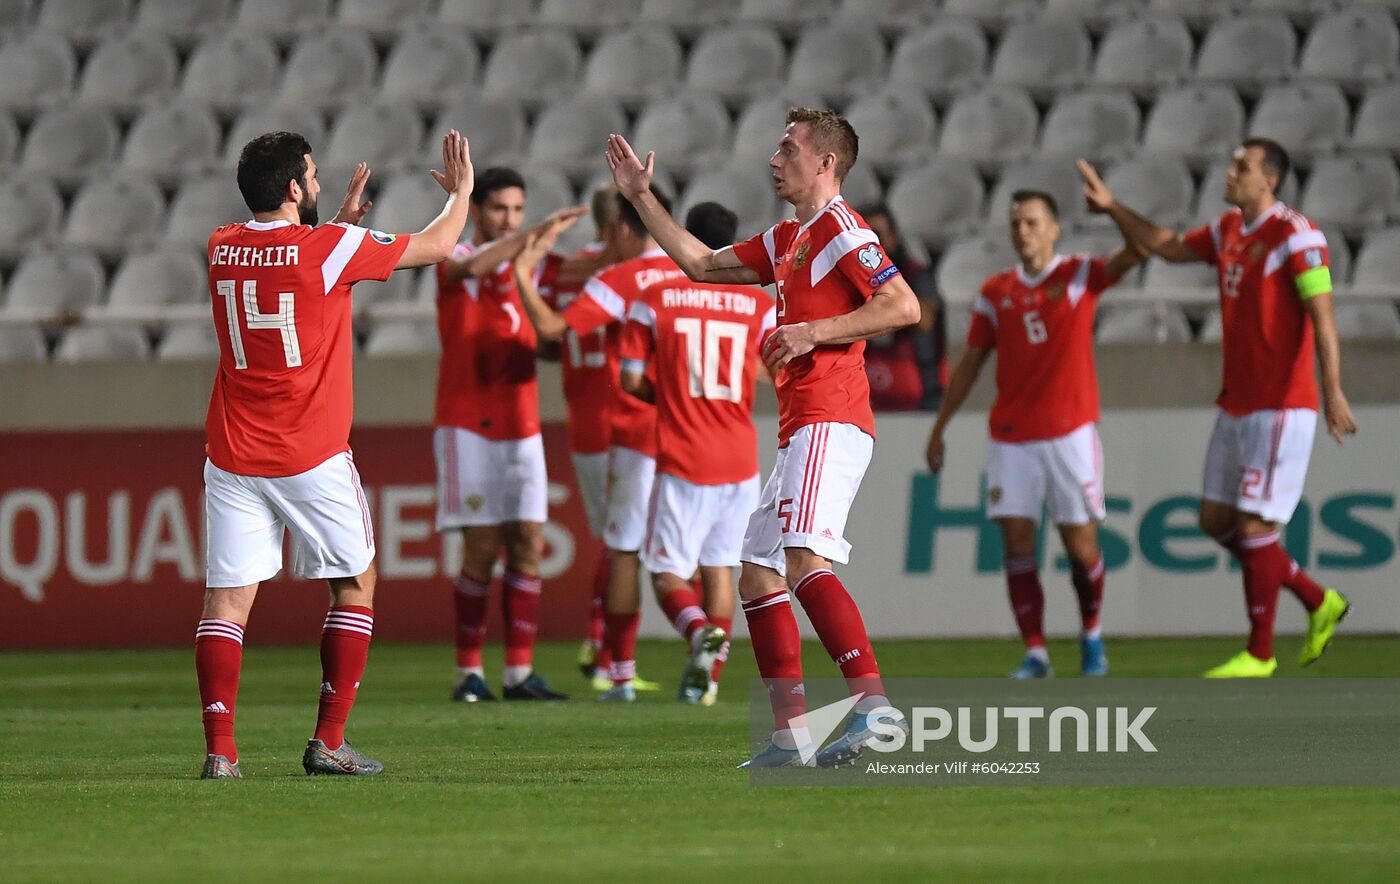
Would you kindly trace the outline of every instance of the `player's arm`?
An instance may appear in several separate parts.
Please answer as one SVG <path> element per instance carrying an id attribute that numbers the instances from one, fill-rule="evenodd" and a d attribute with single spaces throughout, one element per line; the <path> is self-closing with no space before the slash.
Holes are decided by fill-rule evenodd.
<path id="1" fill-rule="evenodd" d="M 1105 263 L 1105 271 L 1109 282 L 1117 282 L 1129 271 L 1143 262 L 1147 256 L 1146 250 L 1135 242 L 1126 238 L 1124 246 L 1110 254 Z"/>
<path id="2" fill-rule="evenodd" d="M 655 387 L 645 373 L 647 365 L 654 356 L 656 315 L 654 309 L 642 300 L 637 300 L 630 306 L 620 342 L 621 367 L 620 386 L 623 391 L 645 402 L 655 403 Z"/>
<path id="3" fill-rule="evenodd" d="M 648 153 L 645 166 L 622 135 L 609 135 L 606 158 L 620 192 L 636 207 L 651 236 L 691 279 L 702 282 L 746 284 L 760 284 L 764 282 L 757 273 L 737 258 L 731 246 L 714 251 L 687 231 L 657 201 L 650 190 L 654 168 L 654 153 Z"/>
<path id="4" fill-rule="evenodd" d="M 1314 323 L 1315 343 L 1322 384 L 1324 415 L 1329 433 L 1338 443 L 1342 443 L 1345 437 L 1357 433 L 1357 425 L 1341 385 L 1341 357 L 1329 280 L 1327 291 L 1305 296 L 1300 285 L 1304 308 Z"/>
<path id="5" fill-rule="evenodd" d="M 1125 240 L 1172 263 L 1202 262 L 1202 256 L 1188 245 L 1179 232 L 1145 218 L 1118 202 L 1090 164 L 1081 158 L 1076 165 L 1085 183 L 1083 191 L 1087 206 L 1091 212 L 1108 215 L 1118 227 Z"/>
<path id="6" fill-rule="evenodd" d="M 474 172 L 470 157 L 468 140 L 456 130 L 452 130 L 442 139 L 443 171 L 429 170 L 432 176 L 448 195 L 443 211 L 422 230 L 411 236 L 408 244 L 394 269 L 402 269 L 436 264 L 448 259 L 461 236 L 467 222 L 469 199 L 474 185 Z"/>
<path id="7" fill-rule="evenodd" d="M 512 273 L 527 316 L 540 340 L 544 342 L 554 342 L 562 339 L 569 327 L 561 313 L 553 309 L 544 299 L 534 281 L 534 270 L 553 244 L 555 237 L 547 231 L 543 233 L 531 233 L 523 249 L 517 254 L 512 263 Z"/>
<path id="8" fill-rule="evenodd" d="M 559 288 L 566 290 L 575 290 L 579 288 L 602 269 L 616 262 L 610 246 L 602 251 L 594 254 L 576 254 L 565 257 L 558 271 L 555 284 Z"/>
<path id="9" fill-rule="evenodd" d="M 531 235 L 542 235 L 552 226 L 559 228 L 553 233 L 556 237 L 574 223 L 587 212 L 586 207 L 571 207 L 558 210 L 538 224 L 502 238 L 464 258 L 449 258 L 444 271 L 446 282 L 453 283 L 486 275 L 503 262 L 512 261 L 521 253 Z"/>
<path id="10" fill-rule="evenodd" d="M 779 326 L 765 341 L 763 351 L 764 361 L 773 372 L 780 369 L 793 359 L 809 352 L 817 346 L 849 343 L 880 336 L 916 323 L 920 320 L 920 305 L 917 297 L 902 276 L 894 275 L 878 288 L 865 303 L 858 308 L 842 315 L 805 322 Z"/>
<path id="11" fill-rule="evenodd" d="M 950 420 L 965 401 L 976 381 L 991 351 L 988 347 L 968 345 L 964 351 L 951 376 L 932 429 L 926 451 L 926 459 L 930 470 L 935 473 L 939 472 L 943 465 L 945 449 L 944 433 Z"/>

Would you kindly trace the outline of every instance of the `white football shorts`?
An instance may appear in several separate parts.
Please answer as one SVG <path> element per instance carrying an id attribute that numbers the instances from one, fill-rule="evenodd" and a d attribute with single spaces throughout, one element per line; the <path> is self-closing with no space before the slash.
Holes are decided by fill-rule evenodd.
<path id="1" fill-rule="evenodd" d="M 641 556 L 642 565 L 651 573 L 670 573 L 689 580 L 699 566 L 715 567 L 738 566 L 748 513 L 752 512 L 758 500 L 759 480 L 757 474 L 744 482 L 715 485 L 700 485 L 664 472 L 656 475 L 647 535 Z"/>
<path id="2" fill-rule="evenodd" d="M 1063 436 L 1050 439 L 1016 443 L 991 441 L 987 469 L 987 517 L 992 518 L 1023 517 L 1039 522 L 1043 510 L 1054 525 L 1076 525 L 1103 522 L 1106 516 L 1104 493 L 1104 470 L 1102 448 L 1095 423 L 1088 423 Z"/>
<path id="3" fill-rule="evenodd" d="M 1231 506 L 1241 511 L 1255 514 L 1268 521 L 1282 523 L 1288 522 L 1301 499 L 1317 423 L 1317 413 L 1310 409 L 1259 410 L 1239 417 L 1220 411 L 1209 442 L 1203 475 L 1203 498 Z"/>
<path id="4" fill-rule="evenodd" d="M 573 453 L 571 457 L 575 472 L 576 479 L 590 529 L 595 537 L 602 538 L 606 525 L 606 517 L 608 482 L 608 453 Z"/>
<path id="5" fill-rule="evenodd" d="M 500 525 L 509 522 L 544 522 L 547 518 L 547 477 L 542 437 L 538 434 L 520 440 L 492 440 L 460 427 L 437 427 L 434 432 L 434 450 L 437 472 L 437 500 L 436 529 L 440 531 L 469 527 Z"/>
<path id="6" fill-rule="evenodd" d="M 635 450 L 615 445 L 609 450 L 607 486 L 606 522 L 603 539 L 608 549 L 628 552 L 641 550 L 645 537 L 655 472 L 655 459 Z"/>

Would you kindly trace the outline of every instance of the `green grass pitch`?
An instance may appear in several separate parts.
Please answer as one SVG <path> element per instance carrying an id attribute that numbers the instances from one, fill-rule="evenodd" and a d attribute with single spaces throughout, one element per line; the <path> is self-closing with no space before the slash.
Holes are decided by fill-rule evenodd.
<path id="1" fill-rule="evenodd" d="M 319 671 L 315 649 L 248 646 L 239 707 L 243 781 L 202 782 L 199 712 L 190 650 L 0 654 L 0 881 L 445 880 L 518 881 L 1136 881 L 1371 881 L 1400 879 L 1400 794 L 1391 789 L 1091 789 L 1035 788 L 755 789 L 734 765 L 747 754 L 746 679 L 755 674 L 750 649 L 736 642 L 719 705 L 709 709 L 676 705 L 669 691 L 680 669 L 679 642 L 644 642 L 639 655 L 642 674 L 667 682 L 668 692 L 621 708 L 595 703 L 573 667 L 573 643 L 541 646 L 538 668 L 582 700 L 566 705 L 452 704 L 450 652 L 441 646 L 376 644 L 349 734 L 389 767 L 376 779 L 311 779 L 300 771 L 300 753 L 311 730 Z M 883 669 L 891 676 L 1000 676 L 1017 662 L 1011 641 L 877 641 Z M 1238 639 L 1114 640 L 1109 647 L 1116 675 L 1191 676 L 1236 650 Z M 1308 676 L 1399 676 L 1400 637 L 1343 636 Z M 1280 642 L 1281 673 L 1295 675 L 1296 639 Z M 810 675 L 834 675 L 817 646 L 807 648 Z M 1051 652 L 1065 670 L 1078 660 L 1072 644 L 1060 641 Z"/>

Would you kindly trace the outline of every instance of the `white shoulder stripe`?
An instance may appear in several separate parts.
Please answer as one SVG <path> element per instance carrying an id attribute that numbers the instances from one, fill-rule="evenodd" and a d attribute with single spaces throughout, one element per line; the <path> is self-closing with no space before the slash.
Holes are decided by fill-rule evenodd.
<path id="1" fill-rule="evenodd" d="M 650 328 L 655 328 L 656 322 L 656 314 L 654 309 L 648 304 L 640 300 L 634 302 L 628 311 L 627 318 L 631 321 L 636 321 Z"/>
<path id="2" fill-rule="evenodd" d="M 1088 277 L 1091 267 L 1091 261 L 1087 255 L 1077 255 L 1073 257 L 1078 263 L 1073 277 L 1067 288 L 1067 296 L 1071 307 L 1076 307 L 1086 292 Z"/>
<path id="3" fill-rule="evenodd" d="M 878 242 L 878 237 L 872 230 L 861 228 L 844 230 L 831 239 L 828 243 L 811 261 L 811 283 L 814 287 L 833 269 L 839 260 L 852 251 L 866 244 Z"/>
<path id="4" fill-rule="evenodd" d="M 1320 230 L 1309 229 L 1304 232 L 1292 234 L 1285 242 L 1280 244 L 1271 251 L 1267 257 L 1264 268 L 1264 275 L 1268 276 L 1283 267 L 1290 255 L 1309 249 L 1326 247 L 1326 237 Z"/>
<path id="5" fill-rule="evenodd" d="M 775 249 L 775 238 L 776 224 L 767 229 L 762 236 L 762 241 L 768 256 L 770 266 L 774 264 L 776 256 Z"/>
<path id="6" fill-rule="evenodd" d="M 587 282 L 583 293 L 589 296 L 616 320 L 620 321 L 625 318 L 627 306 L 625 299 L 609 286 L 598 278 L 594 277 Z"/>
<path id="7" fill-rule="evenodd" d="M 346 230 L 335 247 L 327 257 L 322 265 L 323 287 L 323 295 L 327 295 L 338 283 L 341 275 L 359 247 L 367 232 L 367 228 L 343 224 L 334 225 Z"/>
<path id="8" fill-rule="evenodd" d="M 979 295 L 973 305 L 973 312 L 984 316 L 988 318 L 995 328 L 997 324 L 996 310 L 990 300 L 984 295 Z"/>

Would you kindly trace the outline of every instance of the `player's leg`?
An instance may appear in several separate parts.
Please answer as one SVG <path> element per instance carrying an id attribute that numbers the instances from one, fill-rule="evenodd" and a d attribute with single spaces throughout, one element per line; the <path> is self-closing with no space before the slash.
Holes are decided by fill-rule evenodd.
<path id="1" fill-rule="evenodd" d="M 344 736 L 346 722 L 356 700 L 367 662 L 374 624 L 374 592 L 377 581 L 377 571 L 373 563 L 362 573 L 357 576 L 329 578 L 330 606 L 323 627 L 320 648 L 322 680 L 315 732 L 304 755 L 303 764 L 308 774 L 347 774 L 372 775 L 382 771 L 382 764 L 358 752 Z"/>
<path id="2" fill-rule="evenodd" d="M 506 666 L 503 678 L 503 697 L 509 700 L 566 700 L 568 696 L 553 690 L 543 678 L 534 671 L 533 652 L 538 626 L 541 601 L 540 561 L 543 553 L 543 523 L 535 521 L 507 522 L 504 531 L 506 550 L 506 571 L 503 582 L 503 608 L 506 632 Z"/>
<path id="3" fill-rule="evenodd" d="M 609 674 L 614 685 L 599 698 L 606 701 L 630 701 L 634 695 L 633 680 L 636 674 L 635 648 L 640 619 L 640 551 L 644 543 L 655 472 L 655 459 L 630 449 L 615 446 L 610 453 L 610 476 L 605 541 L 610 551 L 611 570 L 605 609 L 607 641 L 612 657 Z"/>
<path id="4" fill-rule="evenodd" d="M 200 777 L 207 779 L 241 778 L 234 729 L 234 720 L 241 669 L 244 628 L 257 592 L 258 584 L 236 587 L 211 587 L 206 589 L 203 607 L 195 638 L 195 662 L 200 694 L 207 757 Z"/>
<path id="5" fill-rule="evenodd" d="M 724 639 L 714 654 L 714 660 L 709 669 L 709 683 L 700 700 L 701 705 L 713 705 L 717 698 L 717 691 L 730 649 L 730 640 L 732 636 L 736 591 L 733 565 L 713 566 L 701 565 L 699 579 L 702 587 L 704 611 L 711 627 L 720 630 Z"/>
<path id="6" fill-rule="evenodd" d="M 478 479 L 483 461 L 489 469 L 490 449 L 482 438 L 457 427 L 437 427 L 433 438 L 437 483 L 436 530 L 440 533 L 459 530 L 462 535 L 463 559 L 461 571 L 453 582 L 455 655 L 458 677 L 452 692 L 453 700 L 472 702 L 495 700 L 485 681 L 482 656 L 486 628 L 485 623 L 491 577 L 499 547 L 499 538 L 483 513 L 487 500 Z"/>
<path id="7" fill-rule="evenodd" d="M 1081 674 L 1088 676 L 1103 676 L 1109 673 L 1100 620 L 1105 586 L 1105 566 L 1098 538 L 1098 525 L 1094 521 L 1083 524 L 1060 524 L 1058 528 L 1071 569 L 1071 580 L 1077 599 L 1081 620 Z"/>
<path id="8" fill-rule="evenodd" d="M 1105 568 L 1098 540 L 1098 527 L 1106 517 L 1102 450 L 1096 427 L 1090 423 L 1041 447 L 1046 457 L 1047 506 L 1051 520 L 1057 525 L 1071 569 L 1071 577 L 1081 616 L 1081 675 L 1107 676 L 1108 666 L 1100 624 L 1105 578 Z"/>
<path id="9" fill-rule="evenodd" d="M 585 678 L 595 678 L 601 674 L 605 680 L 611 654 L 604 649 L 605 627 L 604 608 L 611 560 L 602 538 L 606 524 L 607 478 L 607 453 L 573 453 L 571 457 L 577 482 L 592 536 L 597 540 L 598 558 L 594 573 L 586 633 L 578 655 L 580 669 Z"/>
<path id="10" fill-rule="evenodd" d="M 987 516 L 998 521 L 1003 539 L 1005 575 L 1011 609 L 1025 649 L 1021 664 L 1012 674 L 1012 678 L 1027 679 L 1049 677 L 1052 672 L 1044 635 L 1044 594 L 1038 571 L 1037 546 L 1039 520 L 1045 505 L 1047 481 L 1046 468 L 1047 444 L 1042 442 L 1006 443 L 993 440 L 990 444 L 987 466 L 988 499 Z"/>

